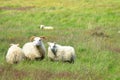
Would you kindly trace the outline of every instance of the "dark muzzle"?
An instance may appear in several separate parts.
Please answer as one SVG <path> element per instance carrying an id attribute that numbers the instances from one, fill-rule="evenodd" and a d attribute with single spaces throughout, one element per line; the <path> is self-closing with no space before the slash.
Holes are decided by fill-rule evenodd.
<path id="1" fill-rule="evenodd" d="M 54 48 L 52 49 L 51 50 L 56 57 L 57 50 Z"/>

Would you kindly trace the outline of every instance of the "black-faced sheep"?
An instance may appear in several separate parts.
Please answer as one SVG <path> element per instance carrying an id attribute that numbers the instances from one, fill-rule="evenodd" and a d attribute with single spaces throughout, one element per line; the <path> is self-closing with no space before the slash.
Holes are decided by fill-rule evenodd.
<path id="1" fill-rule="evenodd" d="M 53 61 L 61 61 L 65 62 L 74 63 L 75 57 L 75 51 L 73 47 L 69 46 L 62 46 L 58 44 L 54 43 L 48 42 L 49 47 L 48 48 L 48 57 Z"/>

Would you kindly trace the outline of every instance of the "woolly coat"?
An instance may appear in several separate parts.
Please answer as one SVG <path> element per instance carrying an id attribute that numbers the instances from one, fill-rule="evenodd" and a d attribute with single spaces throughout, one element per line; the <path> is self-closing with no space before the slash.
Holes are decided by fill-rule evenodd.
<path id="1" fill-rule="evenodd" d="M 54 54 L 50 47 L 48 47 L 48 56 L 51 60 L 56 61 L 62 61 L 67 62 L 65 61 L 72 63 L 70 62 L 74 62 L 75 56 L 75 51 L 73 47 L 69 46 L 63 46 L 56 44 L 57 50 L 56 55 Z"/>
<path id="2" fill-rule="evenodd" d="M 23 51 L 25 55 L 28 59 L 33 60 L 38 58 L 43 59 L 45 56 L 46 51 L 44 46 L 42 42 L 42 45 L 38 47 L 33 44 L 33 42 L 30 42 L 26 43 L 23 47 Z"/>
<path id="3" fill-rule="evenodd" d="M 23 60 L 24 58 L 25 57 L 23 52 L 21 48 L 15 45 L 11 46 L 8 50 L 6 57 L 6 61 L 11 64 L 16 63 L 17 63 Z"/>

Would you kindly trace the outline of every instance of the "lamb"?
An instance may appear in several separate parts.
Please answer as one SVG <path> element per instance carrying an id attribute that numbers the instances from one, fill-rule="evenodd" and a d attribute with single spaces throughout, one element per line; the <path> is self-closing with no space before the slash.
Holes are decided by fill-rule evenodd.
<path id="1" fill-rule="evenodd" d="M 61 61 L 65 62 L 74 63 L 75 57 L 75 51 L 73 47 L 69 46 L 62 46 L 58 44 L 50 42 L 48 42 L 49 47 L 48 48 L 48 58 L 50 58 L 50 60 L 55 61 Z"/>
<path id="2" fill-rule="evenodd" d="M 51 26 L 40 25 L 40 29 L 50 30 L 55 29 Z"/>
<path id="3" fill-rule="evenodd" d="M 34 60 L 41 60 L 45 58 L 45 56 L 46 50 L 44 45 L 42 41 L 42 40 L 46 38 L 44 37 L 39 37 L 33 36 L 30 38 L 31 42 L 29 42 L 25 43 L 22 49 L 27 59 Z"/>
<path id="4" fill-rule="evenodd" d="M 17 63 L 21 61 L 24 60 L 25 57 L 23 52 L 21 48 L 20 49 L 19 44 L 10 44 L 10 49 L 9 47 L 8 51 L 6 55 L 6 59 L 7 63 L 8 63 L 12 64 Z"/>

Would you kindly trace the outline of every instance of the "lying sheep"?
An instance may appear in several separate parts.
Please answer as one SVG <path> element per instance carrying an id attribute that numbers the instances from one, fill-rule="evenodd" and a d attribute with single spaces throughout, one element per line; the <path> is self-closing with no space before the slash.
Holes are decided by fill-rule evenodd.
<path id="1" fill-rule="evenodd" d="M 17 46 L 19 46 L 19 44 L 11 44 L 10 48 L 8 50 L 6 57 L 6 61 L 11 64 L 20 62 L 21 61 L 24 59 L 24 54 L 21 48 Z"/>
<path id="2" fill-rule="evenodd" d="M 74 63 L 75 57 L 75 51 L 73 47 L 69 46 L 62 46 L 58 44 L 54 43 L 48 42 L 49 47 L 48 48 L 48 58 L 49 56 L 50 60 L 55 61 L 61 61 L 65 62 Z"/>
<path id="3" fill-rule="evenodd" d="M 43 29 L 48 30 L 55 29 L 51 26 L 40 25 L 40 29 Z"/>
<path id="4" fill-rule="evenodd" d="M 42 40 L 46 38 L 44 37 L 37 37 L 33 36 L 32 38 L 31 36 L 31 41 L 33 42 L 29 42 L 25 44 L 24 43 L 23 50 L 23 51 L 26 57 L 27 58 L 31 60 L 36 60 L 34 59 L 39 60 L 40 60 L 44 59 L 46 51 L 45 47 L 42 41 Z"/>

